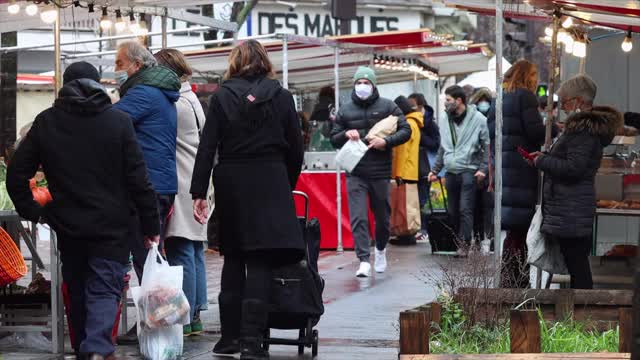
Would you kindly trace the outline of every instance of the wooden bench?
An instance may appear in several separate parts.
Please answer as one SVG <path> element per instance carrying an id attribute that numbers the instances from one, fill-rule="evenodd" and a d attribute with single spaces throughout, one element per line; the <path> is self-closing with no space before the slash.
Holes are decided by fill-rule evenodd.
<path id="1" fill-rule="evenodd" d="M 546 353 L 544 354 L 502 354 L 458 355 L 400 355 L 398 360 L 578 360 L 627 360 L 631 359 L 630 353 Z"/>

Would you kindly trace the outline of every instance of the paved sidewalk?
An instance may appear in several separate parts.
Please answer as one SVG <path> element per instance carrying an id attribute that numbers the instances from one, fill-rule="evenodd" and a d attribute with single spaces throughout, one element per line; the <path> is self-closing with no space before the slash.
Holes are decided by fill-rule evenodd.
<path id="1" fill-rule="evenodd" d="M 325 313 L 317 327 L 320 335 L 319 360 L 356 359 L 378 360 L 397 358 L 398 322 L 399 312 L 428 302 L 435 298 L 435 289 L 423 278 L 425 273 L 436 274 L 440 271 L 437 264 L 442 258 L 426 255 L 426 248 L 422 243 L 416 246 L 404 247 L 390 246 L 388 252 L 389 267 L 386 273 L 363 279 L 354 277 L 358 264 L 353 252 L 338 253 L 332 252 L 323 252 L 319 261 L 320 272 L 326 282 L 324 295 Z M 215 253 L 206 253 L 209 309 L 202 313 L 206 331 L 204 335 L 185 339 L 184 359 L 225 359 L 221 357 L 214 357 L 211 350 L 218 338 L 220 328 L 217 301 L 220 283 L 219 277 L 223 259 Z M 51 355 L 28 353 L 28 349 L 0 349 L 0 360 L 53 359 Z M 310 349 L 306 349 L 305 357 L 298 357 L 296 346 L 272 346 L 271 358 L 275 360 L 311 359 Z M 137 346 L 118 346 L 117 351 L 118 359 L 141 359 Z M 272 334 L 295 338 L 298 331 L 272 331 Z M 129 324 L 135 323 L 134 312 L 130 311 Z"/>

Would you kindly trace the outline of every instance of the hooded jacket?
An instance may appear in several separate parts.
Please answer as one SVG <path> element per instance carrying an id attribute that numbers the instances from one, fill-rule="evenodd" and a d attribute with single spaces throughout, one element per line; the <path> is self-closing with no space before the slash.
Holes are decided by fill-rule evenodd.
<path id="1" fill-rule="evenodd" d="M 370 130 L 375 124 L 391 115 L 398 117 L 398 124 L 396 133 L 385 138 L 387 145 L 386 149 L 382 150 L 370 149 L 363 157 L 353 171 L 352 175 L 368 179 L 389 179 L 392 174 L 392 148 L 405 143 L 411 136 L 411 129 L 402 112 L 393 101 L 380 97 L 378 89 L 374 88 L 373 94 L 367 99 L 363 100 L 357 97 L 354 90 L 351 96 L 352 101 L 341 107 L 336 117 L 336 121 L 331 133 L 331 142 L 335 148 L 341 148 L 347 141 L 346 132 L 350 130 L 358 130 L 361 139 L 366 143 L 364 139 Z"/>
<path id="2" fill-rule="evenodd" d="M 478 111 L 474 105 L 468 105 L 466 111 L 466 115 L 463 121 L 458 125 L 448 119 L 446 112 L 441 115 L 442 123 L 440 127 L 440 133 L 441 143 L 435 165 L 433 167 L 432 172 L 437 175 L 444 167 L 448 173 L 459 174 L 466 171 L 482 171 L 486 176 L 488 173 L 488 154 L 490 142 L 486 118 Z M 455 131 L 455 137 L 452 132 Z M 454 144 L 454 138 L 457 139 Z"/>
<path id="3" fill-rule="evenodd" d="M 125 263 L 128 259 L 130 238 L 128 234 L 130 219 L 129 209 L 131 202 L 136 206 L 145 235 L 158 235 L 160 228 L 156 199 L 129 116 L 111 106 L 111 101 L 101 85 L 89 79 L 79 79 L 65 84 L 53 106 L 37 116 L 30 131 L 13 156 L 7 172 L 7 188 L 19 214 L 26 219 L 35 222 L 44 218 L 58 234 L 60 251 L 81 256 L 95 256 Z M 29 182 L 41 164 L 44 170 L 53 200 L 43 208 L 33 200 Z"/>
<path id="4" fill-rule="evenodd" d="M 406 119 L 411 129 L 411 137 L 407 142 L 393 149 L 392 178 L 395 179 L 399 178 L 408 181 L 419 181 L 419 164 L 420 154 L 421 130 L 424 126 L 424 120 L 422 112 L 413 112 L 406 115 Z"/>
<path id="5" fill-rule="evenodd" d="M 176 158 L 177 114 L 175 103 L 180 97 L 181 84 L 176 74 L 171 70 L 162 66 L 155 66 L 143 69 L 136 73 L 123 84 L 120 90 L 121 100 L 113 106 L 130 115 L 139 142 L 143 152 L 148 171 L 156 193 L 164 195 L 176 194 L 178 189 L 177 179 Z"/>
<path id="6" fill-rule="evenodd" d="M 576 113 L 567 119 L 565 131 L 552 147 L 550 153 L 537 158 L 535 163 L 536 167 L 544 172 L 543 217 L 542 232 L 562 238 L 588 237 L 592 234 L 593 218 L 596 206 L 594 183 L 595 175 L 600 165 L 603 154 L 603 148 L 611 143 L 618 128 L 623 125 L 623 117 L 619 112 L 609 106 L 593 107 L 592 111 Z"/>
<path id="7" fill-rule="evenodd" d="M 426 179 L 431 170 L 431 166 L 429 160 L 429 153 L 437 153 L 440 146 L 440 130 L 434 119 L 434 109 L 430 106 L 425 106 L 424 122 L 424 126 L 421 130 L 419 163 L 419 179 Z"/>

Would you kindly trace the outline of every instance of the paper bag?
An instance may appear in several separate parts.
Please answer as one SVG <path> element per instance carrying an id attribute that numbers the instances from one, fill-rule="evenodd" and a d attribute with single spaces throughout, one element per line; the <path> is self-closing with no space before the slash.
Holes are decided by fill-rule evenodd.
<path id="1" fill-rule="evenodd" d="M 421 219 L 419 197 L 417 184 L 409 184 L 403 183 L 398 185 L 395 181 L 392 182 L 391 201 L 391 234 L 397 236 L 406 236 L 415 235 L 421 228 Z"/>
<path id="2" fill-rule="evenodd" d="M 396 133 L 397 129 L 398 117 L 392 115 L 386 118 L 381 120 L 372 127 L 366 137 L 367 140 L 370 140 L 375 137 L 378 137 L 383 139 L 391 135 Z"/>

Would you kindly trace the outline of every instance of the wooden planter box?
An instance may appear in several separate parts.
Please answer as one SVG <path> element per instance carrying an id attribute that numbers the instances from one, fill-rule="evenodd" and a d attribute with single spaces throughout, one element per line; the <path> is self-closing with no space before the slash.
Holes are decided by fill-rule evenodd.
<path id="1" fill-rule="evenodd" d="M 400 313 L 400 360 L 416 360 L 487 359 L 617 359 L 629 359 L 632 342 L 632 304 L 633 292 L 628 290 L 591 290 L 509 289 L 461 289 L 454 298 L 465 307 L 465 312 L 475 310 L 475 315 L 493 316 L 497 315 L 510 318 L 511 336 L 511 352 L 519 355 L 429 355 L 429 347 L 431 324 L 441 322 L 441 306 L 436 303 L 428 304 Z M 543 318 L 549 321 L 560 321 L 572 317 L 576 320 L 586 322 L 604 330 L 620 325 L 620 353 L 612 354 L 589 353 L 585 354 L 539 354 L 541 345 L 540 326 L 538 319 L 538 307 L 542 310 Z M 516 306 L 532 298 L 531 305 L 523 306 L 524 310 L 513 310 Z"/>

